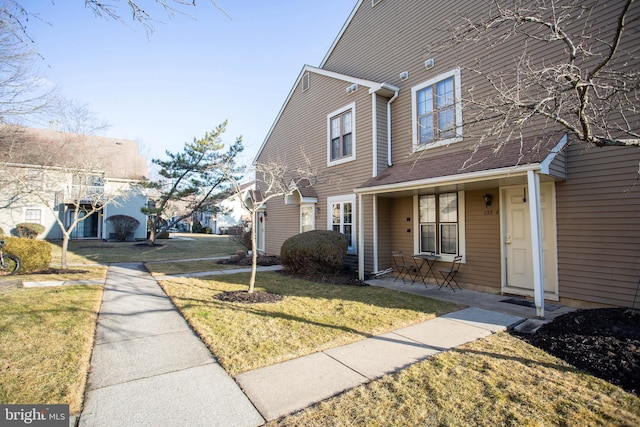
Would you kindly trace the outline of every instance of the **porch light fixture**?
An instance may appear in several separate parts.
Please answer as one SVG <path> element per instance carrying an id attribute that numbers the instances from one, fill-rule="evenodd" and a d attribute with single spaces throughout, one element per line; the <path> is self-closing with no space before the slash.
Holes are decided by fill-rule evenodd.
<path id="1" fill-rule="evenodd" d="M 316 214 L 320 214 L 321 210 L 319 207 L 318 208 L 317 206 L 315 210 Z"/>
<path id="2" fill-rule="evenodd" d="M 485 203 L 485 207 L 488 207 L 492 205 L 492 195 L 490 194 L 485 194 L 483 197 Z"/>

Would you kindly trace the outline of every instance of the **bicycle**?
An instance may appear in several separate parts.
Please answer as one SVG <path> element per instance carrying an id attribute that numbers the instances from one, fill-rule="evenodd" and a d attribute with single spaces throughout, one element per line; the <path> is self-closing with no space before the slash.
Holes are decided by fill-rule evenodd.
<path id="1" fill-rule="evenodd" d="M 6 242 L 4 240 L 0 240 L 0 276 L 9 275 L 13 275 L 19 270 L 20 266 L 20 262 L 19 258 L 13 255 L 5 253 L 2 249 L 5 245 Z"/>

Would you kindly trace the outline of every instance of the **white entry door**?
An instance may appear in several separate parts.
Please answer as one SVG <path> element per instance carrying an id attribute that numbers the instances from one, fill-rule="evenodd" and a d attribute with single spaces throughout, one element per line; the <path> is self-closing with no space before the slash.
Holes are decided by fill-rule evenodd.
<path id="1" fill-rule="evenodd" d="M 502 197 L 504 208 L 504 230 L 503 234 L 505 251 L 506 277 L 503 290 L 512 293 L 527 295 L 533 295 L 533 263 L 528 189 L 526 185 L 517 187 L 511 187 L 503 189 Z M 544 262 L 544 291 L 547 298 L 557 296 L 557 269 L 555 219 L 555 205 L 553 199 L 553 184 L 543 184 L 540 189 L 541 199 L 542 242 Z"/>

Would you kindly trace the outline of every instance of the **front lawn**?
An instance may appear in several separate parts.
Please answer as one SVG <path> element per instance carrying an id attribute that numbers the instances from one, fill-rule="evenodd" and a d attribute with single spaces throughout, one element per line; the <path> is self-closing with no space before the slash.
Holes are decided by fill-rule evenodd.
<path id="1" fill-rule="evenodd" d="M 82 405 L 85 383 L 90 360 L 98 312 L 103 292 L 102 286 L 62 286 L 42 288 L 19 289 L 0 296 L 0 404 L 30 403 L 37 404 L 69 404 L 71 413 L 79 412 Z"/>
<path id="2" fill-rule="evenodd" d="M 640 426 L 640 398 L 602 380 L 577 370 L 564 362 L 506 333 L 499 333 L 463 346 L 412 366 L 397 373 L 355 388 L 293 415 L 267 424 L 274 426 L 402 426 Z"/>
<path id="3" fill-rule="evenodd" d="M 219 301 L 213 297 L 220 292 L 247 289 L 249 274 L 245 273 L 211 277 L 207 280 L 190 278 L 164 280 L 160 283 L 185 317 L 197 331 L 219 361 L 231 375 L 269 365 L 352 342 L 423 321 L 457 309 L 453 304 L 393 291 L 384 288 L 321 284 L 282 275 L 276 272 L 263 272 L 258 274 L 256 289 L 284 295 L 285 299 L 278 303 L 246 304 Z"/>
<path id="4" fill-rule="evenodd" d="M 108 263 L 113 262 L 143 262 L 167 260 L 177 260 L 207 258 L 222 256 L 229 256 L 242 247 L 238 244 L 230 240 L 229 236 L 222 236 L 205 234 L 171 233 L 171 239 L 158 239 L 155 246 L 148 246 L 143 242 L 118 242 L 95 240 L 86 241 L 80 240 L 72 240 L 69 244 L 67 255 L 67 261 L 70 266 L 77 264 Z M 51 241 L 52 251 L 52 265 L 59 265 L 61 256 L 61 241 Z"/>

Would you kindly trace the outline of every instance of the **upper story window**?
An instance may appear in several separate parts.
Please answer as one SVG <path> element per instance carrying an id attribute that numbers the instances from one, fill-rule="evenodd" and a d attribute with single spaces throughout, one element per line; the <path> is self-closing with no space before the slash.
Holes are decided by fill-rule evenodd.
<path id="1" fill-rule="evenodd" d="M 438 76 L 412 88 L 413 132 L 413 151 L 422 149 L 445 145 L 462 140 L 462 115 L 460 97 L 461 89 L 459 68 Z"/>
<path id="2" fill-rule="evenodd" d="M 328 124 L 328 164 L 329 166 L 355 160 L 356 143 L 355 132 L 355 102 L 342 109 L 335 111 L 327 116 Z"/>

